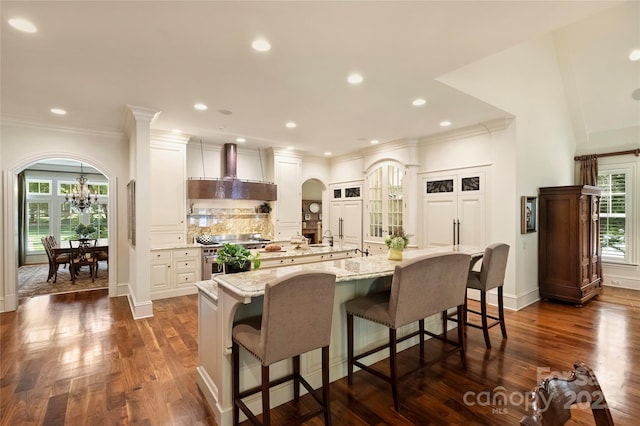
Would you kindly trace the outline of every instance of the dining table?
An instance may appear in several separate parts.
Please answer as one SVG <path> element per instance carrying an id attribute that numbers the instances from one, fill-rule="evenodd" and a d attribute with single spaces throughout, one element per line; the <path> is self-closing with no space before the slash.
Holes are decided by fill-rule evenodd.
<path id="1" fill-rule="evenodd" d="M 67 254 L 71 255 L 75 248 L 76 252 L 78 247 L 83 246 L 83 248 L 80 252 L 85 255 L 88 253 L 104 252 L 108 254 L 109 247 L 108 243 L 108 239 L 104 238 L 96 240 L 95 246 L 91 245 L 94 239 L 88 239 L 82 238 L 80 239 L 64 240 L 51 248 L 53 255 L 56 256 L 62 254 Z"/>

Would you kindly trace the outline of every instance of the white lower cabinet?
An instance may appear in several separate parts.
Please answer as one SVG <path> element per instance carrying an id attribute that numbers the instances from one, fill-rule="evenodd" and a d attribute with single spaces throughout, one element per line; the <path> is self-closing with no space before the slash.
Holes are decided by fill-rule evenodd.
<path id="1" fill-rule="evenodd" d="M 197 294 L 197 289 L 194 284 L 200 280 L 201 270 L 200 266 L 201 258 L 201 250 L 198 248 L 185 248 L 181 249 L 170 249 L 152 250 L 150 264 L 151 272 L 150 276 L 151 286 L 151 296 L 152 300 L 179 296 L 189 294 Z"/>

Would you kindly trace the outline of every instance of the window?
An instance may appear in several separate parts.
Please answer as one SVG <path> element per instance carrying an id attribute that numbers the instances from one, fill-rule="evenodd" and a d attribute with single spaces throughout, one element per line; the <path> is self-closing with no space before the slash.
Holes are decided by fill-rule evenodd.
<path id="1" fill-rule="evenodd" d="M 44 252 L 44 247 L 42 243 L 41 238 L 50 234 L 50 211 L 48 202 L 27 202 L 27 252 Z"/>
<path id="2" fill-rule="evenodd" d="M 27 191 L 28 195 L 51 195 L 51 180 L 45 180 L 27 179 L 26 181 L 27 187 Z"/>
<path id="3" fill-rule="evenodd" d="M 600 236 L 603 261 L 629 262 L 630 258 L 628 247 L 631 220 L 629 207 L 631 203 L 631 194 L 630 187 L 631 170 L 601 170 L 598 177 L 598 186 L 603 189 L 600 205 Z"/>

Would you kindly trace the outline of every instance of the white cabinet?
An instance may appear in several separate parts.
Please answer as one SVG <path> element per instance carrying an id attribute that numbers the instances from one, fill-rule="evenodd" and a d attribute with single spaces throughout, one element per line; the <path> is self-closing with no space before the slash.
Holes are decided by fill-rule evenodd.
<path id="1" fill-rule="evenodd" d="M 275 234 L 274 239 L 279 240 L 287 240 L 296 235 L 301 233 L 302 226 L 300 213 L 302 204 L 301 173 L 302 160 L 297 157 L 274 154 L 274 181 L 277 186 L 277 198 L 274 209 L 274 222 Z"/>
<path id="2" fill-rule="evenodd" d="M 184 242 L 186 231 L 185 219 L 186 209 L 186 141 L 163 138 L 160 134 L 154 134 L 151 141 L 150 152 L 150 191 L 149 198 L 151 206 L 150 223 L 150 241 L 152 247 L 173 246 Z"/>
<path id="3" fill-rule="evenodd" d="M 365 230 L 365 241 L 383 243 L 386 236 L 393 234 L 397 230 L 404 227 L 404 211 L 405 205 L 403 184 L 405 173 L 404 167 L 399 163 L 392 161 L 385 161 L 377 165 L 368 171 L 365 182 L 366 219 Z"/>
<path id="4" fill-rule="evenodd" d="M 362 200 L 346 200 L 344 201 L 331 201 L 330 206 L 330 229 L 334 239 L 334 243 L 340 242 L 354 245 L 361 249 L 362 247 Z"/>
<path id="5" fill-rule="evenodd" d="M 461 244 L 484 247 L 485 243 L 485 176 L 483 172 L 478 173 L 458 174 L 427 176 L 422 179 L 423 203 L 423 239 L 425 247 L 440 246 L 445 246 L 453 244 Z"/>
<path id="6" fill-rule="evenodd" d="M 152 250 L 150 263 L 151 271 L 151 297 L 153 300 L 190 294 L 195 294 L 197 290 L 194 284 L 200 280 L 201 270 L 200 266 L 201 258 L 201 248 L 168 249 Z"/>

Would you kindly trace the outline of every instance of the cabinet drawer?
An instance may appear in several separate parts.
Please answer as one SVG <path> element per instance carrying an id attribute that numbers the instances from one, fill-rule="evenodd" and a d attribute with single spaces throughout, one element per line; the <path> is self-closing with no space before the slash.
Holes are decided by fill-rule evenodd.
<path id="1" fill-rule="evenodd" d="M 177 259 L 183 258 L 190 257 L 196 258 L 201 255 L 201 249 L 199 248 L 188 248 L 186 249 L 175 249 L 173 252 L 174 258 Z"/>
<path id="2" fill-rule="evenodd" d="M 190 272 L 194 272 L 196 269 L 197 263 L 196 259 L 192 258 L 185 258 L 183 259 L 174 259 L 174 264 L 175 272 L 177 273 Z"/>
<path id="3" fill-rule="evenodd" d="M 171 257 L 171 252 L 169 251 L 163 250 L 161 251 L 152 251 L 151 254 L 151 261 L 158 260 L 169 260 Z"/>
<path id="4" fill-rule="evenodd" d="M 180 273 L 176 274 L 176 287 L 181 287 L 193 285 L 196 281 L 196 276 L 195 272 L 187 272 L 185 273 Z"/>

